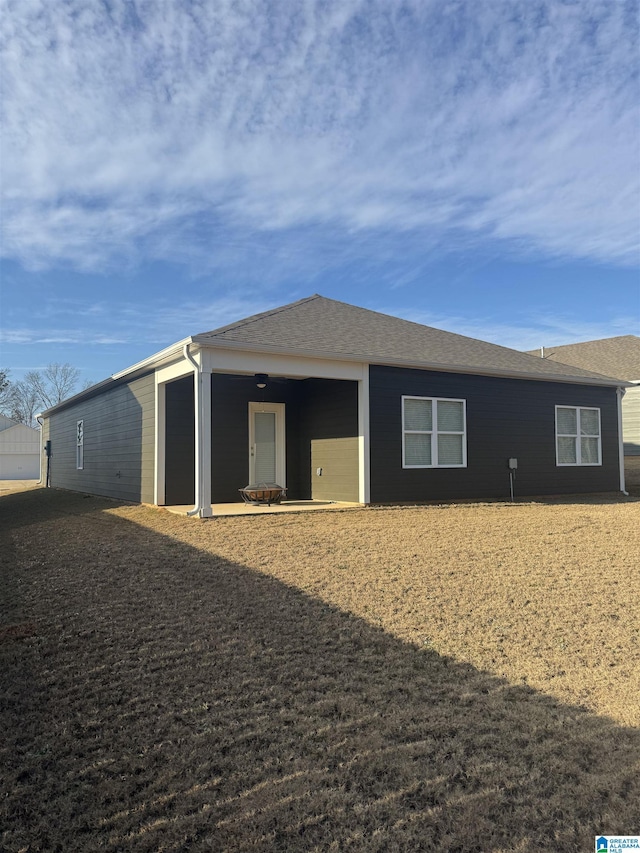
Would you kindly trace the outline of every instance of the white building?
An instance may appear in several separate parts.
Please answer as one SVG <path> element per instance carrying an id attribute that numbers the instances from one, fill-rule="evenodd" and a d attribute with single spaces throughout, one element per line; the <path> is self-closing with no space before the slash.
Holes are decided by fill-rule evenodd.
<path id="1" fill-rule="evenodd" d="M 5 416 L 0 414 L 0 480 L 23 480 L 40 478 L 40 431 L 16 422 Z"/>

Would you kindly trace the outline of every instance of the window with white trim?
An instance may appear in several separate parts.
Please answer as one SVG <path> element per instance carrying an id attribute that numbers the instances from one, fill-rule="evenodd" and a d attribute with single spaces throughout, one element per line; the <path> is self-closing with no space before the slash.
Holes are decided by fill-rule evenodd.
<path id="1" fill-rule="evenodd" d="M 402 396 L 402 460 L 403 468 L 466 467 L 466 400 L 456 399 Z"/>
<path id="2" fill-rule="evenodd" d="M 562 406 L 556 406 L 556 461 L 558 466 L 578 466 L 601 465 L 601 441 L 600 408 L 589 408 Z"/>
<path id="3" fill-rule="evenodd" d="M 76 442 L 76 468 L 81 471 L 84 467 L 84 456 L 83 452 L 84 438 L 84 433 L 83 420 L 77 421 Z"/>

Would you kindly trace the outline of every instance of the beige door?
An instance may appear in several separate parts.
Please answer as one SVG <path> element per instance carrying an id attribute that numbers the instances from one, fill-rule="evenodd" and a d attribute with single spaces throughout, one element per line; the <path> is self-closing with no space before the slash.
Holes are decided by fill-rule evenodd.
<path id="1" fill-rule="evenodd" d="M 311 441 L 312 499 L 352 502 L 359 502 L 359 437 L 348 437 L 333 439 L 316 439 Z"/>
<path id="2" fill-rule="evenodd" d="M 260 483 L 275 483 L 286 488 L 285 441 L 285 404 L 279 403 L 260 403 L 250 402 L 249 407 L 249 478 L 251 484 Z"/>

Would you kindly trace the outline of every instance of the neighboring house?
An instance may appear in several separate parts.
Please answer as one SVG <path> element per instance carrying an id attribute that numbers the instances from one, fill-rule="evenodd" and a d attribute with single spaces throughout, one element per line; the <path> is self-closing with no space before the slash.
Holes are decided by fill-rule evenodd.
<path id="1" fill-rule="evenodd" d="M 4 415 L 0 415 L 0 480 L 16 479 L 23 480 L 40 478 L 40 431 L 14 421 Z"/>
<path id="2" fill-rule="evenodd" d="M 640 456 L 640 337 L 633 335 L 626 335 L 579 343 L 528 351 L 532 354 L 540 356 L 546 359 L 578 367 L 632 383 L 631 387 L 627 387 L 622 402 L 624 453 L 628 456 Z"/>
<path id="3" fill-rule="evenodd" d="M 276 482 L 288 488 L 288 498 L 378 503 L 508 497 L 510 457 L 517 459 L 516 495 L 537 495 L 612 491 L 624 488 L 619 419 L 620 390 L 625 383 L 516 351 L 342 303 L 316 295 L 179 342 L 44 412 L 43 441 L 51 440 L 51 486 L 160 505 L 194 505 L 193 514 L 211 516 L 211 504 L 239 501 L 239 489 L 252 482 Z"/>

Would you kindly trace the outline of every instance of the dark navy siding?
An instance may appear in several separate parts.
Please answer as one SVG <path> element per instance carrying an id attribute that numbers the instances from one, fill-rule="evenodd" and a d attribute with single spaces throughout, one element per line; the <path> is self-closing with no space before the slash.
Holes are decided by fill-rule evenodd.
<path id="1" fill-rule="evenodd" d="M 371 502 L 414 502 L 445 499 L 509 497 L 508 457 L 517 457 L 516 495 L 547 495 L 613 491 L 619 489 L 619 455 L 616 392 L 613 388 L 507 379 L 376 366 L 370 367 Z M 467 401 L 467 467 L 443 469 L 402 469 L 402 450 L 401 399 L 403 395 L 461 398 Z M 601 408 L 602 467 L 557 467 L 555 460 L 555 405 L 595 407 Z"/>
<path id="2" fill-rule="evenodd" d="M 292 499 L 309 499 L 311 495 L 311 441 L 320 438 L 341 438 L 357 434 L 357 383 L 316 379 L 302 380 L 270 379 L 264 391 L 257 389 L 254 376 L 212 374 L 212 503 L 239 501 L 239 489 L 249 483 L 249 402 L 285 403 L 286 463 L 288 497 Z"/>
<path id="3" fill-rule="evenodd" d="M 290 380 L 271 380 L 264 390 L 256 388 L 255 376 L 241 376 L 212 374 L 212 503 L 236 502 L 240 500 L 239 489 L 249 484 L 249 402 L 285 403 L 286 466 L 288 495 L 294 498 L 299 498 L 298 406 L 298 383 Z"/>
<path id="4" fill-rule="evenodd" d="M 165 444 L 165 504 L 170 505 L 180 505 L 195 504 L 195 442 L 194 379 L 193 374 L 166 384 L 166 397 Z"/>
<path id="5" fill-rule="evenodd" d="M 300 405 L 300 499 L 310 499 L 312 495 L 312 459 L 312 444 L 318 440 L 353 438 L 358 436 L 358 401 L 357 382 L 342 380 L 310 379 L 298 384 L 301 388 Z M 348 499 L 357 500 L 358 480 L 356 476 L 355 487 L 355 497 L 351 494 Z M 347 499 L 337 491 L 334 500 Z M 331 476 L 330 472 L 325 472 L 325 478 Z"/>

